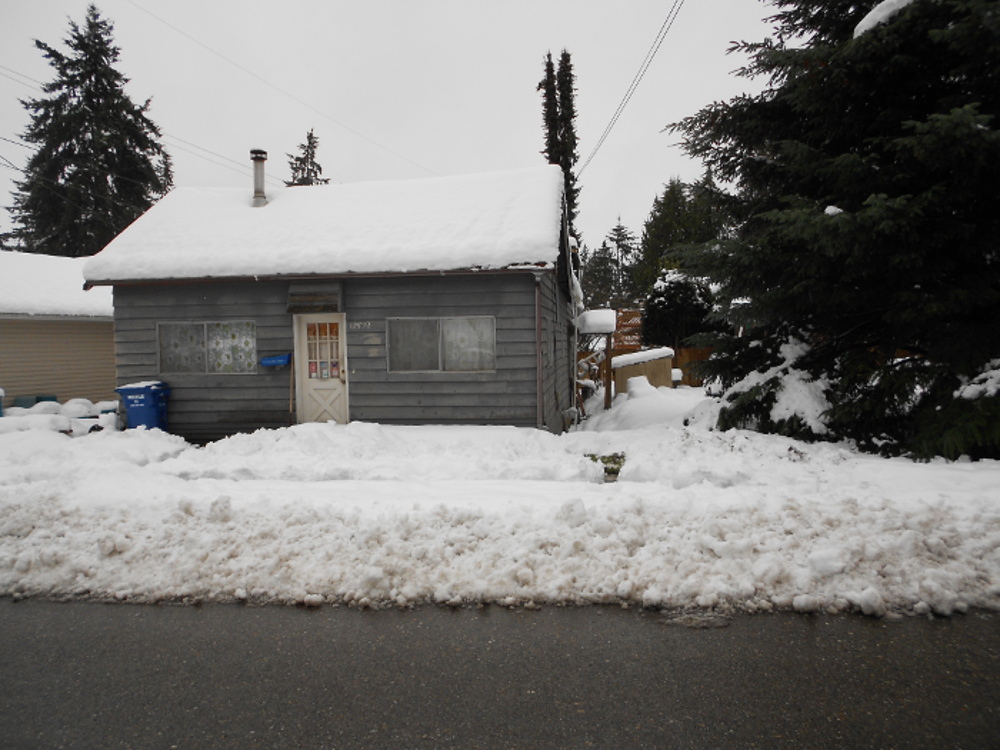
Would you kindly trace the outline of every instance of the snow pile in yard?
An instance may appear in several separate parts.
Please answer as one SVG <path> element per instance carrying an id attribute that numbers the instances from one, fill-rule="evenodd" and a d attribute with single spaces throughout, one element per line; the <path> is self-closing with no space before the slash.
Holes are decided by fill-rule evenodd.
<path id="1" fill-rule="evenodd" d="M 83 268 L 88 259 L 68 258 L 34 254 L 0 251 L 0 315 L 112 317 L 113 313 L 112 294 L 110 289 L 98 289 L 84 291 Z"/>
<path id="2" fill-rule="evenodd" d="M 88 434 L 92 431 L 117 428 L 117 401 L 106 401 L 95 403 L 83 398 L 69 400 L 62 404 L 52 401 L 41 401 L 30 407 L 7 407 L 0 418 L 0 434 L 38 430 L 47 430 L 80 436 Z"/>
<path id="3" fill-rule="evenodd" d="M 683 386 L 673 389 L 664 387 L 658 388 L 652 386 L 644 375 L 628 379 L 626 393 L 616 395 L 611 411 L 599 412 L 599 405 L 603 403 L 603 393 L 598 394 L 586 404 L 587 414 L 594 414 L 581 424 L 579 429 L 583 431 L 612 431 L 633 430 L 670 424 L 680 425 L 693 414 L 693 410 L 700 405 L 702 409 L 711 409 L 716 406 L 716 402 L 706 398 L 702 389 Z"/>
<path id="4" fill-rule="evenodd" d="M 640 384 L 585 429 L 558 437 L 530 429 L 475 427 L 390 427 L 371 424 L 307 425 L 231 438 L 200 450 L 157 430 L 107 431 L 76 439 L 45 430 L 0 435 L 0 593 L 22 595 L 89 596 L 136 601 L 191 599 L 405 606 L 422 602 L 619 603 L 657 607 L 735 607 L 751 611 L 770 610 L 954 613 L 972 607 L 1000 608 L 1000 466 L 997 462 L 920 464 L 857 454 L 844 445 L 807 445 L 783 438 L 739 431 L 722 433 L 683 427 L 684 416 L 702 400 L 695 389 L 655 389 Z M 619 481 L 604 484 L 602 466 L 589 458 L 625 453 Z M 660 414 L 660 422 L 629 430 L 632 407 Z"/>
<path id="5" fill-rule="evenodd" d="M 252 208 L 250 190 L 177 188 L 157 203 L 88 263 L 84 272 L 89 281 L 137 279 L 269 276 L 287 274 L 326 274 L 505 268 L 522 264 L 554 263 L 558 258 L 561 216 L 562 174 L 558 166 L 545 166 L 497 173 L 390 182 L 378 182 L 287 188 L 270 192 L 267 206 Z"/>

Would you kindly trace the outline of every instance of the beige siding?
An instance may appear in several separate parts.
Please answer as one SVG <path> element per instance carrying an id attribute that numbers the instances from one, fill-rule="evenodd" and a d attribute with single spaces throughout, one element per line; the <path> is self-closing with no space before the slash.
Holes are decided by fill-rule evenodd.
<path id="1" fill-rule="evenodd" d="M 55 395 L 61 402 L 73 398 L 85 398 L 95 401 L 115 399 L 115 374 L 113 325 L 111 321 L 0 319 L 0 387 L 5 390 L 4 406 L 10 406 L 16 396 L 41 395 Z"/>
<path id="2" fill-rule="evenodd" d="M 614 377 L 615 393 L 621 394 L 626 393 L 628 380 L 633 377 L 645 376 L 651 385 L 655 387 L 673 387 L 673 360 L 670 356 L 613 369 Z"/>

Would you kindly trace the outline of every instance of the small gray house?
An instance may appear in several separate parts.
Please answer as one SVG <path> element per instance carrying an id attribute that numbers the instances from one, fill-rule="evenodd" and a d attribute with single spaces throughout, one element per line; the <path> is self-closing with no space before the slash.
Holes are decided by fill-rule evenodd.
<path id="1" fill-rule="evenodd" d="M 357 420 L 399 424 L 505 424 L 563 431 L 574 397 L 576 284 L 565 221 L 561 171 L 555 166 L 446 178 L 286 188 L 264 195 L 264 152 L 254 152 L 254 190 L 177 188 L 165 197 L 86 263 L 86 286 L 111 285 L 114 293 L 115 347 L 118 385 L 159 379 L 169 385 L 168 430 L 195 442 L 206 442 L 239 432 L 305 422 Z"/>

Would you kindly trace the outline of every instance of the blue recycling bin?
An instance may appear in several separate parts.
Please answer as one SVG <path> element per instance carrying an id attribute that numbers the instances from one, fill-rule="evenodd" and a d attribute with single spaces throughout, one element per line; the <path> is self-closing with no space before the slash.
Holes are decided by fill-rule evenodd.
<path id="1" fill-rule="evenodd" d="M 145 427 L 151 429 L 156 428 L 167 431 L 167 406 L 170 390 L 166 383 L 156 381 L 126 385 L 115 389 L 121 396 L 125 407 L 127 428 Z"/>

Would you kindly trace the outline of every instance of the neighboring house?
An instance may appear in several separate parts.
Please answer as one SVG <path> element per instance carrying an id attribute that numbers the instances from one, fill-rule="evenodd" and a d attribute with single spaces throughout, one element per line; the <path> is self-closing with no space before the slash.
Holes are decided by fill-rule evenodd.
<path id="1" fill-rule="evenodd" d="M 572 402 L 575 343 L 572 262 L 565 224 L 561 171 L 553 166 L 463 177 L 287 188 L 263 196 L 263 152 L 255 152 L 255 192 L 224 189 L 176 188 L 89 261 L 84 271 L 89 285 L 113 285 L 119 384 L 160 379 L 169 385 L 168 429 L 198 443 L 258 428 L 316 421 L 368 421 L 402 424 L 509 424 L 563 431 Z M 290 365 L 273 364 L 286 354 L 295 354 Z"/>
<path id="2" fill-rule="evenodd" d="M 5 391 L 3 406 L 42 395 L 64 401 L 74 398 L 86 398 L 96 402 L 115 398 L 114 336 L 110 289 L 101 289 L 86 293 L 83 289 L 84 258 L 64 258 L 26 253 L 0 252 L 0 387 Z"/>

